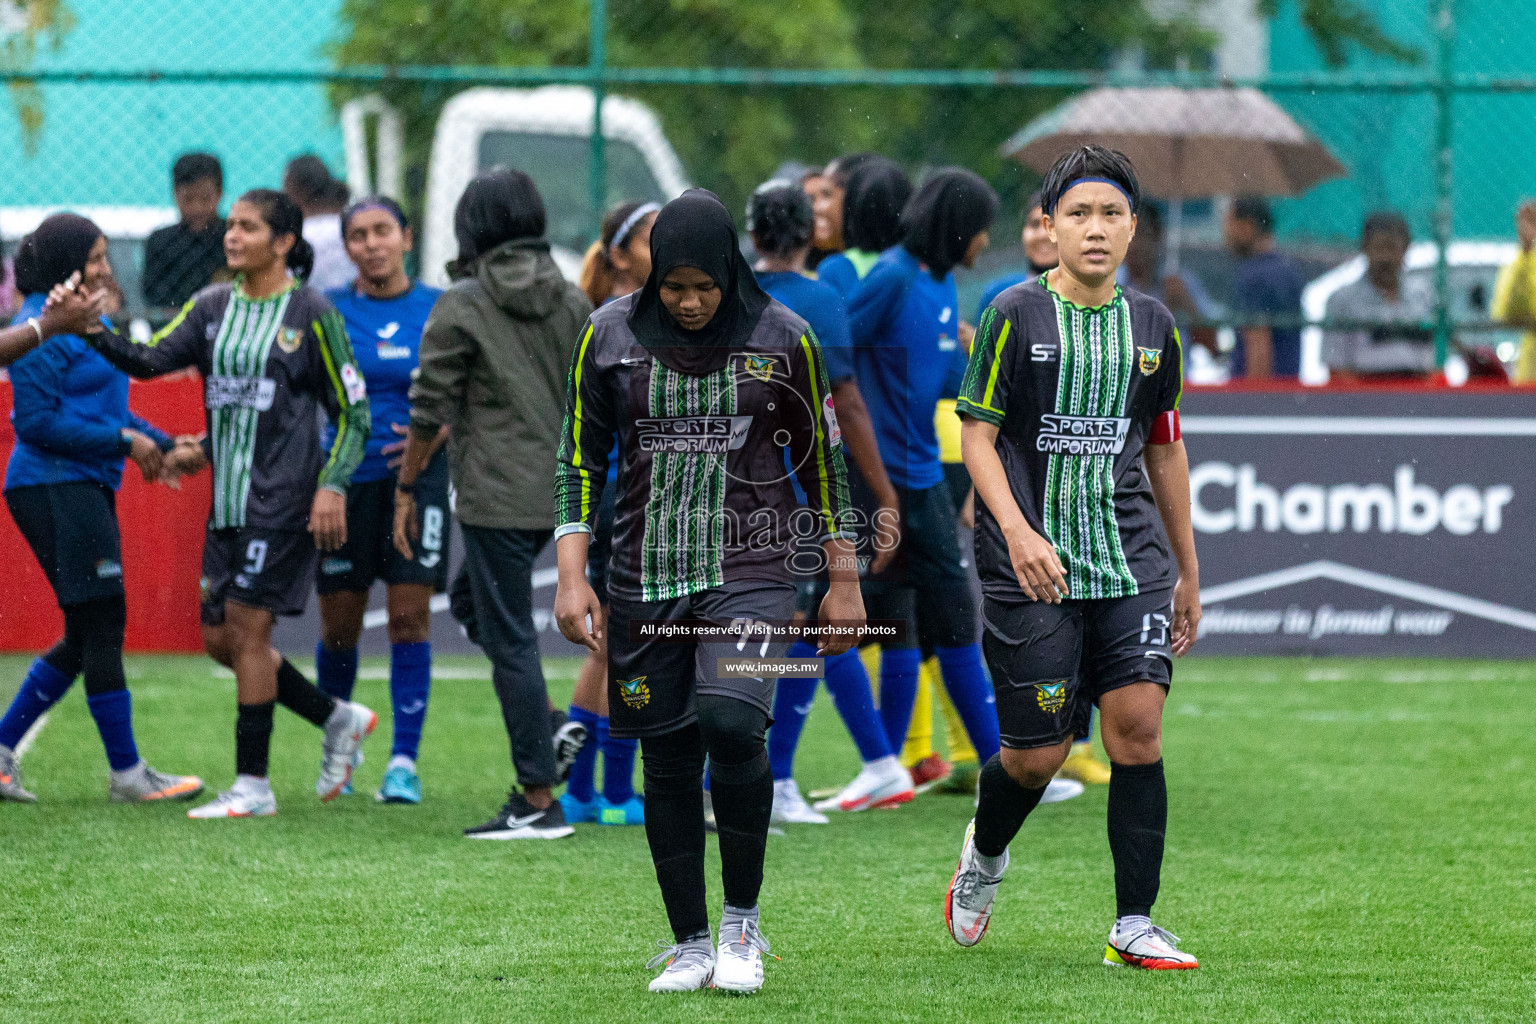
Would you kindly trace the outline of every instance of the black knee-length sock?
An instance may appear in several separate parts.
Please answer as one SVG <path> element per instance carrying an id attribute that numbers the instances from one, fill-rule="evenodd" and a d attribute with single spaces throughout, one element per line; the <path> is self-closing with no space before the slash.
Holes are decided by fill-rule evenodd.
<path id="1" fill-rule="evenodd" d="M 641 739 L 645 785 L 645 830 L 668 920 L 677 942 L 709 936 L 705 883 L 705 832 L 702 783 L 704 754 L 697 724 L 673 733 Z"/>
<path id="2" fill-rule="evenodd" d="M 238 774 L 262 777 L 267 777 L 270 739 L 273 728 L 274 702 L 269 701 L 259 704 L 238 704 L 236 728 L 236 770 Z"/>
<path id="3" fill-rule="evenodd" d="M 1167 818 L 1167 792 L 1162 759 L 1150 764 L 1128 765 L 1112 763 L 1112 777 L 1109 787 L 1107 817 L 1108 837 L 1114 863 L 1117 916 L 1148 915 L 1159 891 Z"/>
<path id="4" fill-rule="evenodd" d="M 323 727 L 336 705 L 336 698 L 327 695 L 307 679 L 300 671 L 285 658 L 281 662 L 277 671 L 277 702 L 317 726 Z"/>
<path id="5" fill-rule="evenodd" d="M 993 755 L 981 769 L 979 785 L 979 801 L 975 818 L 974 840 L 977 851 L 988 858 L 1001 856 L 1044 794 L 1045 788 L 1027 789 L 1014 780 L 1003 767 L 999 755 Z"/>
<path id="6" fill-rule="evenodd" d="M 711 794 L 713 798 L 722 866 L 722 882 L 725 905 L 746 910 L 756 906 L 762 885 L 767 837 L 773 801 L 773 778 L 767 753 L 764 749 L 746 763 L 731 765 L 710 759 Z"/>

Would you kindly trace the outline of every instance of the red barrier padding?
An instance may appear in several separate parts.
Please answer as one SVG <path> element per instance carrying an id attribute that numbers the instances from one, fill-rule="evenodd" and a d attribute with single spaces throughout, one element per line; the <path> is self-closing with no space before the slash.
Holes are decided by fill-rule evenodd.
<path id="1" fill-rule="evenodd" d="M 146 483 L 130 461 L 118 496 L 117 507 L 123 538 L 123 560 L 128 612 L 126 648 L 146 652 L 201 651 L 198 611 L 201 548 L 211 497 L 210 473 L 183 480 L 181 491 Z M 50 588 L 31 551 L 7 513 L 0 513 L 0 558 L 4 591 L 0 604 L 0 651 L 43 652 L 60 638 L 64 626 Z M 189 373 L 150 382 L 133 382 L 130 387 L 130 407 L 140 416 L 171 434 L 200 433 L 205 425 L 201 380 Z M 0 459 L 8 459 L 15 438 L 10 420 L 11 391 L 9 382 L 0 380 Z"/>

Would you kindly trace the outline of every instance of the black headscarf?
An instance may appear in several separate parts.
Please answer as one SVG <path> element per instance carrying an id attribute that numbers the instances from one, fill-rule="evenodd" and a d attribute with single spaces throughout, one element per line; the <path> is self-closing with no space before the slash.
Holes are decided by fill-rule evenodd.
<path id="1" fill-rule="evenodd" d="M 515 169 L 500 168 L 480 175 L 470 181 L 456 207 L 454 219 L 455 233 L 459 248 L 456 269 L 463 273 L 474 260 L 510 240 L 541 240 L 547 226 L 545 208 L 539 192 L 530 176 Z"/>
<path id="2" fill-rule="evenodd" d="M 636 337 L 661 363 L 678 372 L 697 376 L 717 371 L 727 364 L 732 350 L 750 335 L 771 299 L 758 283 L 740 248 L 735 225 L 728 211 L 712 192 L 697 188 L 688 190 L 662 208 L 653 224 L 650 241 L 652 260 L 651 272 L 627 319 Z M 669 314 L 660 298 L 660 283 L 667 274 L 683 265 L 701 270 L 718 284 L 723 295 L 715 316 L 699 330 L 686 330 Z"/>
<path id="3" fill-rule="evenodd" d="M 973 172 L 960 168 L 946 168 L 935 173 L 912 197 L 900 214 L 904 247 L 925 264 L 935 279 L 941 279 L 963 258 L 972 239 L 992 225 L 999 205 L 998 197 L 989 184 Z"/>
<path id="4" fill-rule="evenodd" d="M 899 165 L 885 157 L 876 157 L 863 163 L 850 175 L 845 193 L 843 219 L 843 238 L 847 247 L 878 253 L 898 243 L 901 239 L 900 215 L 913 193 L 912 185 Z"/>
<path id="5" fill-rule="evenodd" d="M 24 295 L 46 293 L 78 271 L 83 274 L 92 248 L 104 232 L 92 221 L 76 214 L 60 213 L 49 216 L 19 244 L 14 260 L 15 286 Z"/>

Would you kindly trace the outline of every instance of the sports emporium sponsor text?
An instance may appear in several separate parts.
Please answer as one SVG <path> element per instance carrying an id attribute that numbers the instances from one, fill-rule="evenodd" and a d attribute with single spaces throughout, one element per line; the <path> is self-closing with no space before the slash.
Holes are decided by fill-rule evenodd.
<path id="1" fill-rule="evenodd" d="M 635 426 L 638 441 L 642 451 L 653 453 L 718 454 L 740 449 L 744 446 L 752 418 L 748 416 L 696 416 L 636 419 Z"/>
<path id="2" fill-rule="evenodd" d="M 1117 454 L 1122 451 L 1130 424 L 1129 418 L 1042 414 L 1041 428 L 1036 440 L 1036 450 L 1046 453 L 1088 456 Z"/>

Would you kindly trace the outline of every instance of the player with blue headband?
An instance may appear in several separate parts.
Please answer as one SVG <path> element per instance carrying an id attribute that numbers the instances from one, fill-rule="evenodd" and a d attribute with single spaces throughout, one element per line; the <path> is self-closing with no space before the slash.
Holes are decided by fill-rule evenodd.
<path id="1" fill-rule="evenodd" d="M 1190 513 L 1189 468 L 1179 423 L 1183 359 L 1174 319 L 1161 302 L 1114 280 L 1136 229 L 1139 188 L 1134 169 L 1122 153 L 1088 145 L 1065 155 L 1050 168 L 1042 192 L 1043 223 L 1057 245 L 1060 265 L 1003 292 L 982 312 L 958 399 L 963 457 L 976 491 L 975 563 L 982 584 L 986 656 L 994 686 L 1001 750 L 981 768 L 977 804 L 945 902 L 945 924 L 958 944 L 972 947 L 985 936 L 1009 861 L 1009 848 L 1098 707 L 1103 744 L 1112 764 L 1106 813 L 1117 909 L 1103 954 L 1104 964 L 1159 970 L 1195 969 L 1199 962 L 1150 916 L 1160 888 L 1168 812 L 1160 723 L 1176 657 L 1187 654 L 1199 634 L 1199 572 Z"/>

